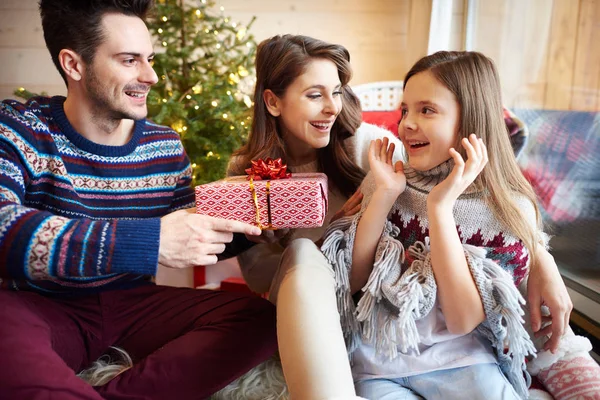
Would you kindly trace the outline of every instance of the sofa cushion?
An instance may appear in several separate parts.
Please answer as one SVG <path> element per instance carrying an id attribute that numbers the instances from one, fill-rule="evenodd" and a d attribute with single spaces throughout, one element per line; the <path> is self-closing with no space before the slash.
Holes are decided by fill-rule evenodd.
<path id="1" fill-rule="evenodd" d="M 402 113 L 400 109 L 396 110 L 388 111 L 363 111 L 362 113 L 363 121 L 383 128 L 388 130 L 397 136 L 398 132 L 398 125 L 402 117 Z"/>

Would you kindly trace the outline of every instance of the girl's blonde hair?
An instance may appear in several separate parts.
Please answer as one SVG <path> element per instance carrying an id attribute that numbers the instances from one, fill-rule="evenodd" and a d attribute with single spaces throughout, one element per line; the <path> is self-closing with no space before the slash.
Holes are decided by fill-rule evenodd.
<path id="1" fill-rule="evenodd" d="M 428 71 L 440 82 L 453 93 L 460 106 L 460 115 L 458 137 L 455 147 L 466 160 L 466 152 L 459 142 L 472 133 L 482 138 L 487 148 L 489 158 L 489 162 L 475 181 L 475 185 L 486 192 L 486 201 L 498 219 L 508 226 L 525 244 L 530 254 L 530 262 L 534 259 L 534 248 L 540 240 L 538 233 L 542 226 L 540 214 L 533 188 L 523 175 L 516 161 L 504 119 L 499 76 L 493 61 L 479 52 L 455 51 L 440 51 L 421 59 L 413 66 L 404 79 L 404 88 L 412 76 L 421 72 Z M 523 195 L 533 203 L 536 215 L 536 226 L 531 226 L 515 201 L 515 194 Z"/>
<path id="2" fill-rule="evenodd" d="M 257 48 L 256 65 L 257 80 L 254 95 L 253 123 L 247 144 L 233 154 L 241 160 L 235 164 L 237 169 L 232 174 L 244 174 L 244 168 L 250 167 L 250 160 L 261 158 L 281 158 L 286 162 L 286 148 L 282 137 L 278 119 L 269 113 L 263 99 L 264 90 L 269 89 L 279 97 L 283 97 L 288 87 L 301 75 L 305 72 L 311 62 L 317 59 L 328 59 L 336 65 L 342 88 L 342 109 L 331 130 L 330 142 L 326 147 L 317 150 L 319 170 L 328 176 L 330 184 L 335 186 L 342 194 L 349 196 L 356 191 L 365 175 L 364 171 L 354 162 L 353 158 L 344 144 L 344 140 L 354 134 L 362 122 L 360 101 L 348 85 L 352 75 L 349 52 L 343 46 L 300 35 L 279 35 L 262 41 Z"/>

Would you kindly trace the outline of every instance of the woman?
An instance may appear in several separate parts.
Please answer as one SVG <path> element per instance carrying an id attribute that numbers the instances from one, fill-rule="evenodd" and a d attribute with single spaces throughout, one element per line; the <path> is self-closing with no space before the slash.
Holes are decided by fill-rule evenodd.
<path id="1" fill-rule="evenodd" d="M 257 80 L 254 97 L 254 121 L 247 145 L 235 153 L 228 170 L 229 175 L 241 175 L 253 159 L 263 158 L 282 158 L 292 172 L 324 172 L 329 178 L 329 208 L 324 227 L 332 221 L 359 212 L 362 195 L 356 191 L 368 168 L 368 148 L 371 140 L 385 137 L 399 149 L 402 143 L 386 130 L 361 122 L 360 103 L 348 85 L 352 74 L 348 52 L 344 47 L 304 36 L 284 35 L 270 38 L 260 43 L 257 50 L 256 65 Z M 274 233 L 277 237 L 264 239 L 275 242 L 258 244 L 238 258 L 242 272 L 250 288 L 258 292 L 269 291 L 270 298 L 277 306 L 278 340 L 283 369 L 292 399 L 353 399 L 356 395 L 340 324 L 332 270 L 314 242 L 320 243 L 325 228 L 316 228 Z M 541 251 L 535 257 L 540 261 L 530 274 L 530 303 L 535 310 L 543 300 L 553 311 L 555 334 L 561 335 L 572 305 L 552 259 L 547 252 Z M 540 327 L 534 323 L 534 331 Z"/>

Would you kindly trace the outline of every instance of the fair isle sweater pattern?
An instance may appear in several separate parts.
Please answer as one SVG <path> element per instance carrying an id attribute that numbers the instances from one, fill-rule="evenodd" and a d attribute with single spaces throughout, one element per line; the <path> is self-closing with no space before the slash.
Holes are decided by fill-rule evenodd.
<path id="1" fill-rule="evenodd" d="M 64 97 L 40 97 L 32 98 L 25 104 L 9 100 L 0 103 L 0 279 L 2 288 L 33 290 L 44 292 L 75 293 L 80 289 L 102 289 L 127 286 L 148 280 L 148 276 L 155 274 L 158 261 L 160 218 L 169 212 L 193 205 L 190 164 L 177 134 L 169 128 L 157 125 L 145 120 L 137 121 L 130 141 L 122 146 L 104 146 L 89 141 L 75 131 L 68 121 L 63 109 Z"/>
<path id="2" fill-rule="evenodd" d="M 336 221 L 328 228 L 322 250 L 334 268 L 337 297 L 342 326 L 350 354 L 363 342 L 374 346 L 378 355 L 391 360 L 398 356 L 398 351 L 405 353 L 412 349 L 418 353 L 419 334 L 415 321 L 424 317 L 432 310 L 436 299 L 437 286 L 431 265 L 426 199 L 432 188 L 448 176 L 453 166 L 452 159 L 427 172 L 418 172 L 406 165 L 404 169 L 407 180 L 407 188 L 399 197 L 392 208 L 377 248 L 373 269 L 357 303 L 351 297 L 349 280 L 356 227 L 375 189 L 374 180 L 371 175 L 367 176 L 361 187 L 364 194 L 362 209 L 357 215 Z M 500 367 L 520 395 L 526 397 L 529 378 L 525 370 L 525 357 L 535 354 L 535 349 L 523 325 L 523 298 L 516 287 L 527 274 L 529 258 L 524 244 L 510 233 L 509 229 L 494 217 L 481 192 L 469 190 L 457 199 L 454 209 L 454 217 L 470 270 L 482 298 L 486 319 L 477 329 L 495 348 Z M 534 227 L 535 215 L 533 207 L 527 200 L 516 197 L 517 202 Z"/>

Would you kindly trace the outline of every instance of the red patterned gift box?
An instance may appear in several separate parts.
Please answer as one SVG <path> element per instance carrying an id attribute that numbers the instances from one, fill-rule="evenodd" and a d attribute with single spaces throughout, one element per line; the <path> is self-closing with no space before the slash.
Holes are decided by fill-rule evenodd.
<path id="1" fill-rule="evenodd" d="M 245 222 L 260 226 L 265 229 L 292 228 L 309 228 L 322 226 L 327 210 L 327 176 L 322 173 L 295 173 L 290 177 L 279 179 L 262 179 L 258 177 L 251 179 L 247 176 L 235 176 L 211 183 L 197 186 L 195 189 L 197 213 L 217 217 Z"/>

